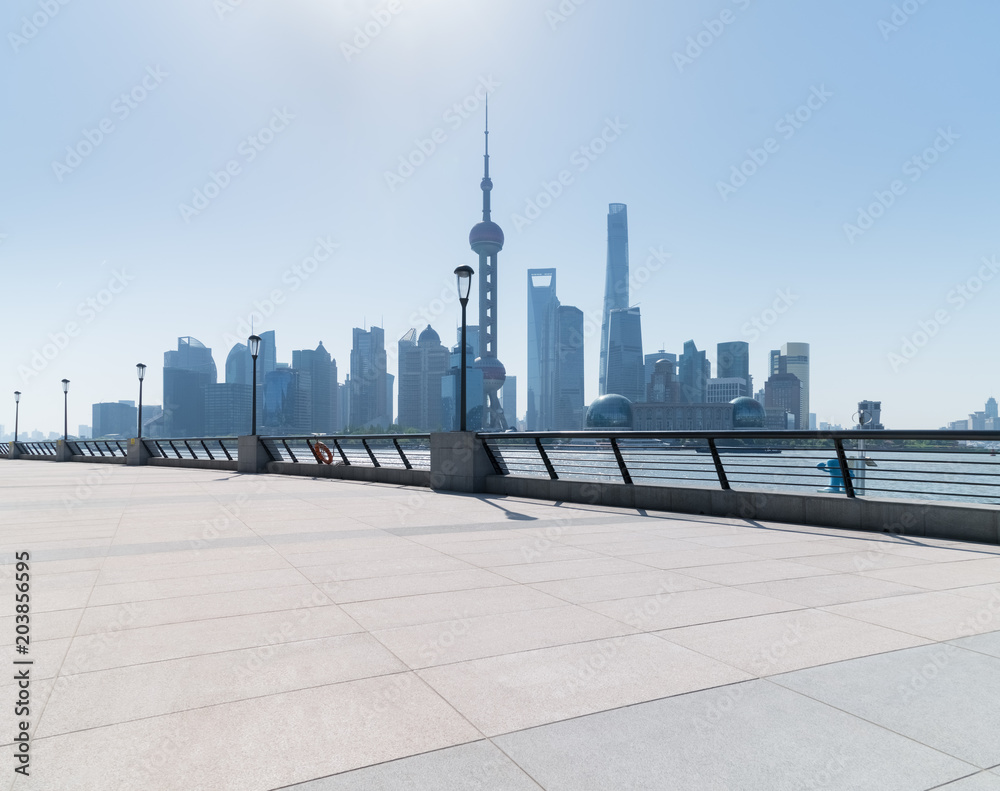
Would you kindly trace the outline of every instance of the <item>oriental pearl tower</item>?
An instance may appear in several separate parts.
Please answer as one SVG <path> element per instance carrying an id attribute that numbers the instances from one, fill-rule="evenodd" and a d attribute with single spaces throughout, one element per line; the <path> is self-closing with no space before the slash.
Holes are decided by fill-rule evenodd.
<path id="1" fill-rule="evenodd" d="M 497 257 L 504 244 L 504 235 L 500 227 L 490 219 L 490 195 L 493 185 L 489 175 L 488 133 L 488 103 L 487 99 L 485 134 L 484 176 L 481 182 L 483 197 L 482 221 L 475 225 L 469 235 L 470 246 L 479 257 L 479 313 L 480 329 L 479 333 L 480 355 L 473 364 L 483 373 L 483 410 L 482 431 L 506 431 L 507 425 L 499 400 L 498 394 L 506 378 L 505 368 L 497 357 Z"/>

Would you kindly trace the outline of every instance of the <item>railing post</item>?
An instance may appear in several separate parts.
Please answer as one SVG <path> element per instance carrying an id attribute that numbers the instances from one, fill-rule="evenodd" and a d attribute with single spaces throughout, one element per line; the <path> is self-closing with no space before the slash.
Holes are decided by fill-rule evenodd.
<path id="1" fill-rule="evenodd" d="M 494 470 L 495 474 L 499 475 L 503 475 L 507 474 L 502 467 L 489 445 L 488 440 L 484 438 L 480 438 L 484 450 Z"/>
<path id="2" fill-rule="evenodd" d="M 624 483 L 631 486 L 633 482 L 617 442 L 617 438 L 611 436 L 610 442 L 623 479 Z"/>
<path id="3" fill-rule="evenodd" d="M 208 456 L 209 460 L 214 460 L 214 457 L 203 439 L 200 442 L 200 443 Z"/>
<path id="4" fill-rule="evenodd" d="M 836 437 L 835 445 L 844 485 L 844 489 L 847 497 L 852 498 L 856 497 L 848 463 L 841 439 Z"/>
<path id="5" fill-rule="evenodd" d="M 288 445 L 286 440 L 282 437 L 282 444 L 289 455 L 292 461 L 296 463 L 299 461 L 291 449 Z"/>
<path id="6" fill-rule="evenodd" d="M 404 453 L 397 439 L 393 438 L 393 443 L 403 463 L 405 468 L 408 470 L 412 469 L 412 466 L 407 458 Z"/>
<path id="7" fill-rule="evenodd" d="M 361 440 L 364 447 L 367 452 L 372 463 L 375 468 L 379 468 L 381 466 L 377 459 L 375 455 L 369 446 L 366 439 L 362 438 Z"/>
<path id="8" fill-rule="evenodd" d="M 540 455 L 551 480 L 558 480 L 558 476 L 545 451 L 540 438 L 536 436 L 535 441 L 536 447 Z"/>
<path id="9" fill-rule="evenodd" d="M 719 453 L 713 438 L 707 439 L 721 487 L 724 490 L 730 490 L 731 488 Z"/>
<path id="10" fill-rule="evenodd" d="M 351 464 L 346 454 L 336 438 L 332 438 L 334 446 L 340 455 L 343 462 L 344 466 L 350 466 Z"/>

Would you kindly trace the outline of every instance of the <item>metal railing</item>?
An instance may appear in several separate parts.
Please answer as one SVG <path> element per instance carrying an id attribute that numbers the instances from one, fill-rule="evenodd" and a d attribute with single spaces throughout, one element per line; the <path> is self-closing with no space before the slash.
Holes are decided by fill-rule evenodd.
<path id="1" fill-rule="evenodd" d="M 57 452 L 56 445 L 56 441 L 30 441 L 28 442 L 20 441 L 15 444 L 19 452 L 23 455 L 39 457 L 55 457 Z"/>
<path id="2" fill-rule="evenodd" d="M 5 455 L 9 454 L 10 448 L 11 443 L 5 442 L 0 442 L 0 455 Z"/>
<path id="3" fill-rule="evenodd" d="M 652 432 L 600 431 L 489 433 L 479 434 L 497 474 L 561 479 L 710 488 L 839 493 L 847 497 L 870 496 L 1000 503 L 1000 432 L 948 431 L 726 431 Z M 970 442 L 995 443 L 995 448 L 971 446 Z"/>
<path id="4" fill-rule="evenodd" d="M 238 439 L 234 437 L 222 438 L 176 438 L 172 439 L 156 438 L 143 438 L 142 441 L 150 454 L 153 458 L 235 461 L 238 456 Z"/>
<path id="5" fill-rule="evenodd" d="M 127 444 L 123 444 L 122 440 L 72 440 L 68 443 L 74 455 L 97 457 L 127 457 Z"/>
<path id="6" fill-rule="evenodd" d="M 383 467 L 422 470 L 430 470 L 430 434 L 388 434 L 320 436 L 315 435 L 286 437 L 261 437 L 262 443 L 275 461 L 309 464 L 328 464 L 350 466 Z"/>

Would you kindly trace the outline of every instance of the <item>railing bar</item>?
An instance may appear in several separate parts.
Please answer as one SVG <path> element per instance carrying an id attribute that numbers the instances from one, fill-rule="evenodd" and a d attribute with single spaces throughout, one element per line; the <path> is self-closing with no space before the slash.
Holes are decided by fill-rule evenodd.
<path id="1" fill-rule="evenodd" d="M 174 451 L 178 459 L 182 458 L 181 454 L 179 452 L 174 444 L 173 440 L 170 440 L 169 443 L 171 447 Z"/>
<path id="2" fill-rule="evenodd" d="M 228 461 L 233 461 L 232 457 L 229 451 L 226 447 L 223 440 L 220 438 L 219 443 L 220 447 L 227 458 Z M 265 447 L 266 449 L 266 444 Z"/>
<path id="3" fill-rule="evenodd" d="M 367 452 L 370 459 L 374 467 L 377 468 L 381 467 L 379 462 L 369 446 L 367 441 L 365 438 L 361 438 L 362 445 Z"/>
<path id="4" fill-rule="evenodd" d="M 333 438 L 333 442 L 335 447 L 340 455 L 345 466 L 350 466 L 351 463 L 343 449 L 339 443 L 338 438 Z"/>
<path id="5" fill-rule="evenodd" d="M 551 480 L 558 480 L 558 476 L 554 468 L 547 455 L 540 438 L 536 437 L 535 440 L 536 447 Z"/>
<path id="6" fill-rule="evenodd" d="M 287 443 L 286 439 L 282 438 L 281 442 L 285 449 L 288 453 L 293 463 L 299 463 L 297 458 Z"/>
<path id="7" fill-rule="evenodd" d="M 838 438 L 834 441 L 842 477 L 842 483 L 847 497 L 854 498 L 855 494 L 850 468 L 845 453 L 842 440 Z"/>
<path id="8" fill-rule="evenodd" d="M 208 456 L 209 460 L 214 460 L 214 457 L 207 445 L 204 439 L 199 442 Z"/>
<path id="9" fill-rule="evenodd" d="M 393 438 L 392 441 L 406 469 L 408 470 L 412 469 L 412 466 L 407 458 L 404 453 L 397 439 Z"/>

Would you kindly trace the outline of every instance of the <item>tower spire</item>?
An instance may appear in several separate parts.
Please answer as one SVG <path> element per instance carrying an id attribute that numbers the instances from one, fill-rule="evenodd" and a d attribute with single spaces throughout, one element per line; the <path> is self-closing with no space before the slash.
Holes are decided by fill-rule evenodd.
<path id="1" fill-rule="evenodd" d="M 490 192 L 492 188 L 492 182 L 489 175 L 488 130 L 488 95 L 485 101 L 485 131 L 484 176 L 481 185 L 483 192 L 483 221 L 486 222 L 490 221 Z"/>

